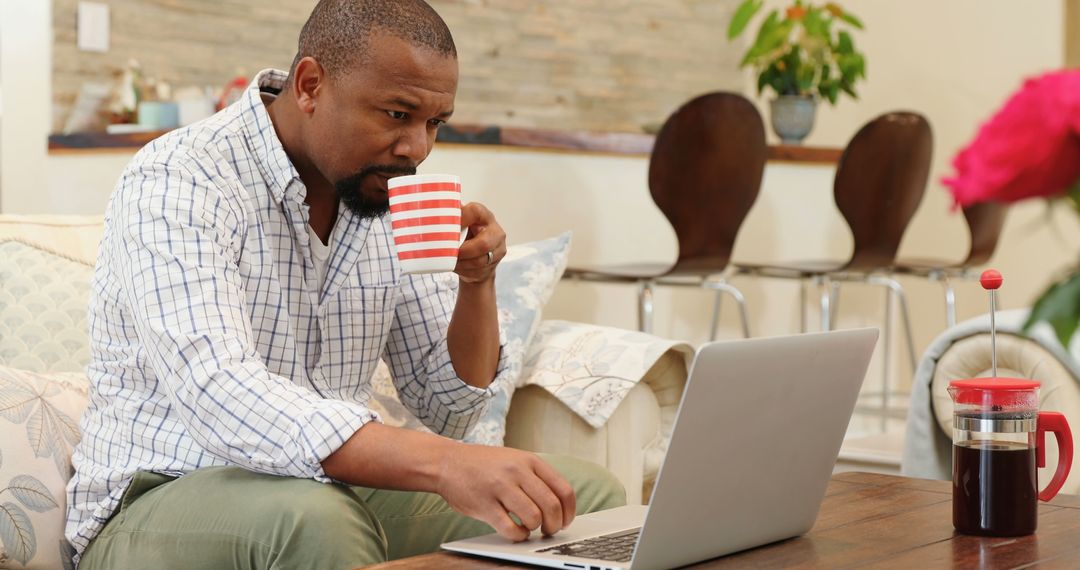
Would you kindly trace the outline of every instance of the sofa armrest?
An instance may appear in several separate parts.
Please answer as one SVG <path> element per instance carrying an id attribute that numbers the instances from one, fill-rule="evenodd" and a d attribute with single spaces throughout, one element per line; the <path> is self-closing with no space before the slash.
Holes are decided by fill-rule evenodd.
<path id="1" fill-rule="evenodd" d="M 675 415 L 687 377 L 685 358 L 679 352 L 669 351 L 656 361 L 639 383 L 634 386 L 604 426 L 595 429 L 545 390 L 537 386 L 526 386 L 515 391 L 507 417 L 505 445 L 530 451 L 568 455 L 585 459 L 608 468 L 627 488 L 628 504 L 641 504 L 647 501 L 668 445 Z"/>
<path id="2" fill-rule="evenodd" d="M 1023 336 L 999 333 L 997 337 L 998 377 L 1030 378 L 1041 382 L 1040 410 L 1061 412 L 1066 416 L 1073 430 L 1080 430 L 1080 380 L 1053 354 L 1037 342 Z M 948 438 L 952 439 L 953 405 L 947 390 L 950 380 L 991 376 L 992 362 L 990 334 L 981 333 L 957 341 L 942 354 L 933 373 L 931 392 L 935 422 Z M 1061 492 L 1074 494 L 1080 492 L 1080 455 L 1075 455 L 1073 465 L 1073 470 Z M 1052 470 L 1057 464 L 1056 443 L 1049 443 L 1047 449 L 1047 467 Z M 1047 481 L 1047 476 L 1041 476 L 1040 480 Z"/>

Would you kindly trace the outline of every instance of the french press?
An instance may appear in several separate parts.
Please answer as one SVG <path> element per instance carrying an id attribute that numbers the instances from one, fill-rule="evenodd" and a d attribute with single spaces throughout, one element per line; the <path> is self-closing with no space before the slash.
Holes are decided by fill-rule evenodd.
<path id="1" fill-rule="evenodd" d="M 958 533 L 988 536 L 1019 536 L 1034 533 L 1037 525 L 1037 502 L 1051 500 L 1061 488 L 1069 473 L 1072 461 L 1072 436 L 1065 416 L 1056 412 L 1039 412 L 1039 396 L 1040 382 L 1034 380 L 998 377 L 996 352 L 995 293 L 1002 283 L 1001 275 L 993 270 L 986 270 L 980 280 L 984 288 L 991 292 L 992 377 L 950 381 L 949 393 L 954 403 L 953 446 L 953 524 Z M 1038 491 L 1037 467 L 1045 467 L 1045 432 L 1051 432 L 1056 436 L 1059 453 L 1057 472 L 1044 490 Z"/>

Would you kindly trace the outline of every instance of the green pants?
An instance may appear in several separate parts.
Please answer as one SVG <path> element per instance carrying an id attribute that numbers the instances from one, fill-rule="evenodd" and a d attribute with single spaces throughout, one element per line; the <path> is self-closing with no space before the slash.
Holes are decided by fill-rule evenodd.
<path id="1" fill-rule="evenodd" d="M 177 479 L 153 473 L 138 473 L 124 496 L 118 511 L 84 553 L 78 567 L 82 570 L 134 568 L 177 569 L 346 569 L 436 551 L 442 542 L 494 532 L 490 526 L 454 512 L 440 496 L 427 493 L 380 490 L 321 483 L 309 480 L 258 474 L 235 467 L 204 468 Z M 578 514 L 625 505 L 625 493 L 619 481 L 603 468 L 571 457 L 540 455 L 571 483 L 576 493 Z"/>

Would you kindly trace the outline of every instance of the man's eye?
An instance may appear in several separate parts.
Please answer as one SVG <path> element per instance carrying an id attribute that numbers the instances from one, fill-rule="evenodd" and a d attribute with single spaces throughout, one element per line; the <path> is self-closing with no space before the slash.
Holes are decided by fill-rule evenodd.
<path id="1" fill-rule="evenodd" d="M 404 120 L 408 118 L 408 114 L 406 112 L 389 110 L 388 109 L 387 113 L 390 117 L 396 120 Z"/>
<path id="2" fill-rule="evenodd" d="M 437 128 L 445 124 L 446 122 L 445 120 L 437 119 L 433 119 L 428 122 L 432 125 Z"/>

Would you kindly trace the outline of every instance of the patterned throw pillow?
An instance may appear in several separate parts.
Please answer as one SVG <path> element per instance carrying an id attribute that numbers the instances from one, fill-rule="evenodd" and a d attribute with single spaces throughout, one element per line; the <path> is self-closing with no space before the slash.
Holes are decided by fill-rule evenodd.
<path id="1" fill-rule="evenodd" d="M 66 508 L 65 487 L 72 473 L 70 459 L 73 448 L 81 436 L 77 422 L 87 404 L 89 382 L 81 372 L 42 374 L 0 366 L 0 446 L 0 568 L 39 569 L 70 568 L 73 551 L 63 535 Z"/>
<path id="2" fill-rule="evenodd" d="M 512 246 L 498 267 L 496 285 L 500 324 L 503 333 L 508 367 L 507 381 L 495 386 L 496 394 L 487 412 L 464 440 L 468 442 L 497 446 L 502 445 L 505 433 L 505 421 L 512 395 L 519 384 L 524 358 L 530 342 L 539 325 L 542 308 L 550 298 L 566 266 L 571 238 L 570 232 L 553 238 Z M 386 424 L 416 429 L 427 430 L 398 402 L 388 369 L 381 363 L 373 378 L 373 395 L 369 405 L 380 414 Z"/>
<path id="3" fill-rule="evenodd" d="M 87 312 L 90 284 L 93 268 L 87 264 L 21 241 L 0 241 L 0 364 L 20 369 L 39 372 L 81 371 L 89 361 L 89 342 L 87 332 Z"/>

